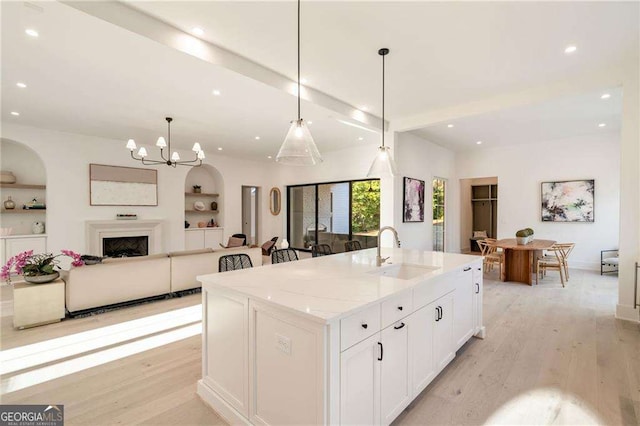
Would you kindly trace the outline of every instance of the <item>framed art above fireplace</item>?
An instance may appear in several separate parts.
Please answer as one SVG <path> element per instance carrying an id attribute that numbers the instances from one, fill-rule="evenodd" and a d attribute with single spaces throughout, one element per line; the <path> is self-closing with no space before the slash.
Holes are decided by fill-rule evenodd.
<path id="1" fill-rule="evenodd" d="M 96 164 L 90 164 L 90 206 L 158 206 L 157 170 Z"/>

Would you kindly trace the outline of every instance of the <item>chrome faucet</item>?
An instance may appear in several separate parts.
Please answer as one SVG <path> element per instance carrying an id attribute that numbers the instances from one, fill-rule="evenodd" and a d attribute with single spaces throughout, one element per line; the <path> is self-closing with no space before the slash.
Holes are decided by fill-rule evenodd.
<path id="1" fill-rule="evenodd" d="M 382 258 L 381 255 L 381 234 L 386 230 L 391 230 L 393 233 L 397 247 L 400 248 L 401 244 L 397 232 L 393 227 L 389 226 L 385 226 L 379 229 L 377 240 L 377 247 L 376 266 L 379 267 L 387 261 L 390 257 Z"/>

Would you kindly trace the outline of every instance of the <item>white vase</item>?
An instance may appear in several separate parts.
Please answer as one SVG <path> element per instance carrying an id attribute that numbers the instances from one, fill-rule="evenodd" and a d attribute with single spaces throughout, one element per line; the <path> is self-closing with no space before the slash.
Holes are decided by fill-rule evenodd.
<path id="1" fill-rule="evenodd" d="M 32 225 L 32 233 L 35 234 L 43 234 L 45 231 L 45 226 L 44 222 L 34 222 Z"/>
<path id="2" fill-rule="evenodd" d="M 280 246 L 282 248 L 280 249 L 285 249 L 289 248 L 289 243 L 287 239 L 283 239 Z"/>

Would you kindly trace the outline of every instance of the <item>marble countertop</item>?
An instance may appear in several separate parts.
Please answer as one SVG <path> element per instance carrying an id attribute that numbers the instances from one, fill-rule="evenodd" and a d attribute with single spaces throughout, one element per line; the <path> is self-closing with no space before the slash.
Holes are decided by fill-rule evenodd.
<path id="1" fill-rule="evenodd" d="M 326 323 L 349 315 L 351 312 L 387 298 L 394 294 L 473 262 L 481 260 L 480 256 L 390 248 L 382 248 L 382 257 L 390 257 L 386 264 L 381 267 L 375 266 L 376 248 L 314 258 L 229 272 L 204 275 L 197 277 L 205 289 L 225 288 L 244 295 L 250 298 L 293 311 L 315 321 Z M 391 268 L 399 264 L 424 265 L 435 269 L 425 269 L 424 273 L 411 279 L 401 279 L 374 274 L 384 268 Z"/>

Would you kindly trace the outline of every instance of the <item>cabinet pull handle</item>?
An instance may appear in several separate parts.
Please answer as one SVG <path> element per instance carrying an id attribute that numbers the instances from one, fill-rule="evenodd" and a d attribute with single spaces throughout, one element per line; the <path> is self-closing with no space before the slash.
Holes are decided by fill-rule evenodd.
<path id="1" fill-rule="evenodd" d="M 443 308 L 440 306 L 438 306 L 439 312 L 439 319 L 440 321 L 443 317 Z"/>
<path id="2" fill-rule="evenodd" d="M 398 330 L 404 327 L 405 325 L 405 324 L 403 321 L 400 326 L 394 326 L 394 329 Z"/>
<path id="3" fill-rule="evenodd" d="M 479 283 L 474 284 L 476 285 L 476 292 L 474 293 L 478 294 L 480 289 L 479 284 Z"/>
<path id="4" fill-rule="evenodd" d="M 403 310 L 403 307 L 402 306 L 398 306 L 397 309 L 401 311 Z"/>
<path id="5" fill-rule="evenodd" d="M 383 346 L 381 342 L 377 342 L 380 348 L 380 355 L 378 359 L 376 360 L 381 361 L 382 361 L 383 357 Z"/>
<path id="6" fill-rule="evenodd" d="M 476 269 L 479 271 L 480 271 L 483 269 L 480 267 Z"/>
<path id="7" fill-rule="evenodd" d="M 367 323 L 363 323 L 362 325 L 361 323 L 362 328 L 367 329 L 368 325 Z"/>
<path id="8" fill-rule="evenodd" d="M 436 307 L 436 321 L 437 323 L 440 319 L 440 310 L 439 312 L 440 307 Z"/>
<path id="9" fill-rule="evenodd" d="M 464 268 L 464 270 L 465 272 L 471 270 L 471 267 L 468 267 Z"/>

